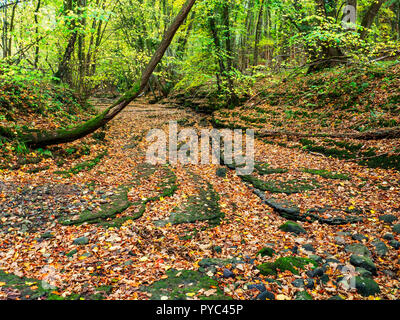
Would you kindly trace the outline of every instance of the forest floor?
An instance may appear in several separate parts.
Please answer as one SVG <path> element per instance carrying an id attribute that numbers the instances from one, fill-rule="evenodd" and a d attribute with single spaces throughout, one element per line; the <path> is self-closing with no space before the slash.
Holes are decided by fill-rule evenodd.
<path id="1" fill-rule="evenodd" d="M 368 166 L 355 156 L 356 152 L 371 146 L 373 142 L 332 139 L 320 139 L 289 141 L 284 137 L 271 139 L 255 139 L 255 172 L 248 176 L 238 176 L 235 170 L 219 165 L 151 165 L 146 163 L 145 155 L 148 144 L 145 137 L 149 130 L 159 127 L 168 133 L 168 121 L 177 121 L 180 129 L 187 127 L 198 129 L 211 128 L 212 119 L 169 104 L 149 104 L 144 100 L 130 105 L 103 131 L 94 136 L 59 147 L 49 148 L 51 155 L 40 160 L 1 170 L 0 195 L 0 299 L 275 299 L 280 300 L 301 299 L 399 299 L 400 203 L 400 173 L 393 169 Z M 379 150 L 391 150 L 400 143 L 396 140 L 383 140 L 374 144 Z M 107 106 L 97 103 L 99 110 Z M 310 148 L 322 144 L 325 148 Z"/>
<path id="2" fill-rule="evenodd" d="M 390 215 L 387 223 L 379 219 L 384 214 L 391 214 L 395 220 L 400 216 L 399 206 L 400 174 L 391 170 L 365 168 L 355 163 L 313 154 L 303 150 L 256 141 L 256 160 L 262 168 L 253 176 L 267 183 L 264 194 L 268 198 L 290 201 L 303 213 L 312 208 L 327 208 L 319 213 L 324 219 L 353 217 L 360 218 L 345 224 L 335 225 L 306 220 L 293 226 L 290 233 L 279 228 L 288 221 L 255 194 L 246 181 L 242 181 L 233 170 L 225 171 L 218 165 L 155 166 L 145 165 L 146 140 L 141 138 L 152 128 L 166 128 L 170 119 L 200 127 L 201 117 L 186 111 L 161 105 L 134 104 L 128 107 L 109 127 L 105 141 L 93 147 L 98 155 L 107 152 L 95 165 L 78 170 L 67 170 L 93 161 L 94 155 L 88 155 L 64 165 L 62 172 L 51 158 L 40 164 L 52 168 L 37 172 L 11 171 L 2 177 L 0 209 L 2 213 L 0 266 L 3 271 L 23 278 L 19 281 L 7 274 L 0 275 L 0 298 L 65 297 L 99 298 L 98 293 L 109 299 L 165 299 L 183 296 L 189 299 L 208 298 L 227 298 L 242 299 L 263 298 L 292 299 L 305 291 L 314 299 L 324 299 L 339 295 L 346 300 L 363 298 L 358 291 L 344 289 L 338 283 L 343 276 L 341 268 L 347 267 L 350 272 L 357 273 L 351 268 L 350 257 L 354 253 L 362 257 L 360 264 L 365 279 L 375 279 L 381 291 L 375 296 L 387 299 L 399 299 L 398 234 L 392 231 Z M 270 271 L 259 271 L 257 265 L 275 262 Z M 171 212 L 186 212 L 181 216 L 171 216 Z M 58 288 L 46 286 L 47 282 Z M 82 225 L 73 223 L 88 221 Z M 166 220 L 167 224 L 156 222 Z"/>

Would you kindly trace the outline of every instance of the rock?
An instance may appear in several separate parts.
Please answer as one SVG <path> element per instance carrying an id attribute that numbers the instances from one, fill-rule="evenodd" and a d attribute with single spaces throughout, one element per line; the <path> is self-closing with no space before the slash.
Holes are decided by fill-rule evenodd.
<path id="1" fill-rule="evenodd" d="M 330 264 L 329 263 L 339 264 L 340 262 L 340 261 L 334 258 L 327 258 L 326 261 L 326 263 Z"/>
<path id="2" fill-rule="evenodd" d="M 328 275 L 327 274 L 323 274 L 320 278 L 321 282 L 325 284 L 329 282 L 329 280 L 330 280 Z"/>
<path id="3" fill-rule="evenodd" d="M 279 229 L 285 232 L 290 232 L 296 234 L 301 234 L 306 233 L 306 230 L 301 226 L 295 222 L 291 221 L 287 221 L 287 222 L 279 227 Z"/>
<path id="4" fill-rule="evenodd" d="M 368 237 L 365 236 L 361 234 L 354 234 L 353 236 L 352 234 L 352 239 L 355 240 L 360 241 L 364 240 L 368 240 Z"/>
<path id="5" fill-rule="evenodd" d="M 400 224 L 397 224 L 392 227 L 393 232 L 398 233 L 396 234 L 400 234 Z"/>
<path id="6" fill-rule="evenodd" d="M 345 249 L 346 252 L 351 253 L 362 256 L 366 256 L 370 257 L 371 255 L 370 251 L 368 249 L 365 245 L 357 243 L 355 244 L 351 244 L 346 246 Z"/>
<path id="7" fill-rule="evenodd" d="M 380 215 L 378 219 L 386 223 L 391 224 L 395 221 L 399 220 L 398 219 L 397 217 L 391 214 L 387 214 L 383 215 Z"/>
<path id="8" fill-rule="evenodd" d="M 129 260 L 123 263 L 125 264 L 123 265 L 128 266 L 133 264 L 133 260 Z"/>
<path id="9" fill-rule="evenodd" d="M 388 250 L 388 249 L 384 242 L 383 242 L 379 240 L 375 240 L 371 243 L 375 246 L 375 250 L 378 256 L 385 256 L 387 254 Z"/>
<path id="10" fill-rule="evenodd" d="M 297 279 L 293 281 L 292 284 L 294 286 L 298 288 L 301 288 L 305 287 L 305 283 L 303 279 Z"/>
<path id="11" fill-rule="evenodd" d="M 315 285 L 315 283 L 314 279 L 310 278 L 309 278 L 305 280 L 305 286 L 306 288 L 311 290 L 314 289 Z"/>
<path id="12" fill-rule="evenodd" d="M 313 300 L 311 296 L 305 291 L 300 291 L 298 292 L 297 292 L 295 296 L 295 300 Z"/>
<path id="13" fill-rule="evenodd" d="M 219 177 L 225 178 L 227 173 L 227 169 L 223 167 L 224 168 L 218 168 L 216 171 L 216 175 Z"/>
<path id="14" fill-rule="evenodd" d="M 275 295 L 272 293 L 266 290 L 264 291 L 257 296 L 257 299 L 260 300 L 275 300 Z"/>
<path id="15" fill-rule="evenodd" d="M 82 237 L 78 238 L 77 237 L 74 241 L 73 239 L 73 244 L 80 245 L 85 245 L 89 243 L 89 239 L 86 237 Z"/>
<path id="16" fill-rule="evenodd" d="M 302 247 L 307 251 L 311 252 L 315 252 L 315 248 L 310 244 L 304 244 Z"/>
<path id="17" fill-rule="evenodd" d="M 380 289 L 378 284 L 372 279 L 358 276 L 356 276 L 355 279 L 356 288 L 358 293 L 365 297 L 372 296 L 378 293 L 380 293 Z"/>
<path id="18" fill-rule="evenodd" d="M 347 232 L 340 231 L 336 233 L 336 235 L 345 237 L 350 236 L 351 236 L 351 233 L 346 231 Z"/>
<path id="19" fill-rule="evenodd" d="M 400 249 L 400 242 L 396 240 L 392 240 L 389 242 L 390 246 L 391 246 L 395 249 L 397 250 Z"/>
<path id="20" fill-rule="evenodd" d="M 266 247 L 262 248 L 262 249 L 258 251 L 257 255 L 261 255 L 262 257 L 267 256 L 271 257 L 275 254 L 275 250 L 269 247 Z"/>
<path id="21" fill-rule="evenodd" d="M 317 277 L 321 277 L 324 273 L 324 269 L 322 268 L 315 268 L 314 270 L 310 270 L 306 272 L 307 276 L 309 276 L 311 278 Z"/>
<path id="22" fill-rule="evenodd" d="M 50 232 L 46 232 L 42 234 L 41 237 L 43 239 L 47 239 L 54 238 L 54 235 Z"/>
<path id="23" fill-rule="evenodd" d="M 350 263 L 354 266 L 363 268 L 369 271 L 374 275 L 378 274 L 377 273 L 377 270 L 375 265 L 371 259 L 365 256 L 358 256 L 360 255 L 353 254 L 350 258 Z"/>
<path id="24" fill-rule="evenodd" d="M 223 252 L 222 251 L 222 248 L 220 246 L 216 246 L 213 248 L 214 252 L 219 253 Z"/>
<path id="25" fill-rule="evenodd" d="M 386 233 L 383 237 L 383 239 L 388 240 L 394 240 L 394 238 L 393 234 L 389 233 Z"/>
<path id="26" fill-rule="evenodd" d="M 337 295 L 333 296 L 327 299 L 330 300 L 344 300 L 341 296 Z"/>
<path id="27" fill-rule="evenodd" d="M 226 278 L 235 277 L 235 274 L 230 270 L 225 268 L 223 271 L 223 277 Z"/>
<path id="28" fill-rule="evenodd" d="M 319 264 L 323 262 L 323 261 L 322 257 L 321 257 L 317 255 L 310 255 L 309 258 L 315 261 Z"/>
<path id="29" fill-rule="evenodd" d="M 371 272 L 365 269 L 360 267 L 356 267 L 355 271 L 358 272 L 361 277 L 363 277 L 372 278 L 373 276 Z"/>
<path id="30" fill-rule="evenodd" d="M 345 238 L 341 236 L 338 236 L 334 238 L 334 241 L 338 244 L 342 245 L 346 244 L 346 242 Z"/>
<path id="31" fill-rule="evenodd" d="M 267 291 L 266 290 L 266 288 L 264 284 L 260 283 L 258 284 L 252 284 L 248 285 L 248 289 L 256 289 L 260 291 L 261 292 Z"/>

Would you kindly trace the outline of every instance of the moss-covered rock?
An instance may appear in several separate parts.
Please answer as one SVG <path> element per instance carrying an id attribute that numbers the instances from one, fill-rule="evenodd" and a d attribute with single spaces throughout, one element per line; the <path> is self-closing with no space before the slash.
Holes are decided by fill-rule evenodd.
<path id="1" fill-rule="evenodd" d="M 151 300 L 158 300 L 164 299 L 173 300 L 186 300 L 188 297 L 196 295 L 202 300 L 231 300 L 231 298 L 224 295 L 221 289 L 219 289 L 217 281 L 197 271 L 186 270 L 180 271 L 174 270 L 170 270 L 166 272 L 168 278 L 157 281 L 148 286 L 142 286 L 140 290 L 151 294 Z M 214 289 L 214 293 L 209 296 L 198 294 L 201 289 L 207 290 Z"/>
<path id="2" fill-rule="evenodd" d="M 307 233 L 305 229 L 297 223 L 292 221 L 287 221 L 287 222 L 280 226 L 279 229 L 285 232 L 289 232 L 299 235 L 297 234 L 302 234 Z"/>
<path id="3" fill-rule="evenodd" d="M 257 269 L 260 270 L 261 274 L 266 275 L 275 275 L 279 271 L 283 272 L 285 271 L 289 271 L 296 275 L 299 274 L 299 269 L 304 269 L 305 265 L 312 264 L 313 266 L 317 266 L 317 263 L 313 260 L 308 258 L 296 257 L 281 257 L 276 260 L 273 263 L 269 262 L 257 266 Z"/>
<path id="4" fill-rule="evenodd" d="M 372 296 L 379 293 L 381 291 L 378 284 L 372 279 L 367 277 L 362 277 L 358 276 L 356 277 L 355 278 L 355 282 L 356 288 L 358 293 L 365 297 Z"/>

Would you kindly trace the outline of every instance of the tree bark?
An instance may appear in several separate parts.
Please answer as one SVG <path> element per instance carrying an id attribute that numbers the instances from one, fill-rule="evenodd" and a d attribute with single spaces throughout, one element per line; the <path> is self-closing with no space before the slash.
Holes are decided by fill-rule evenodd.
<path id="1" fill-rule="evenodd" d="M 157 65 L 161 60 L 179 28 L 186 18 L 196 1 L 197 0 L 187 0 L 179 13 L 166 32 L 158 48 L 142 74 L 141 80 L 129 91 L 121 98 L 99 115 L 76 127 L 71 129 L 67 129 L 57 130 L 53 132 L 41 131 L 37 131 L 26 134 L 20 134 L 19 138 L 28 145 L 32 147 L 41 147 L 74 141 L 90 134 L 102 127 L 117 115 L 136 98 L 139 96 L 146 87 L 150 77 Z"/>
<path id="2" fill-rule="evenodd" d="M 259 43 L 261 34 L 261 26 L 263 14 L 265 0 L 262 0 L 260 6 L 259 14 L 258 17 L 257 24 L 255 32 L 255 36 L 254 51 L 253 66 L 257 66 L 258 64 Z"/>
<path id="3" fill-rule="evenodd" d="M 375 18 L 379 11 L 382 6 L 387 0 L 373 0 L 373 2 L 368 9 L 362 20 L 361 25 L 363 28 L 360 35 L 361 39 L 363 39 L 367 36 L 368 32 L 368 31 L 372 25 Z"/>

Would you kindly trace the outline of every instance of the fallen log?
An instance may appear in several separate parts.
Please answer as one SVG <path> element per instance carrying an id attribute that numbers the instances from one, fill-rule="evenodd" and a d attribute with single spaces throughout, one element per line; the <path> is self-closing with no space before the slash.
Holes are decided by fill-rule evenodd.
<path id="1" fill-rule="evenodd" d="M 329 132 L 324 133 L 324 132 L 313 133 L 299 132 L 283 130 L 268 130 L 262 129 L 256 133 L 261 137 L 266 137 L 285 136 L 283 135 L 294 137 L 316 137 L 339 138 L 347 138 L 361 140 L 372 140 L 393 139 L 400 138 L 400 126 L 390 128 L 374 130 L 362 132 L 349 133 Z"/>

